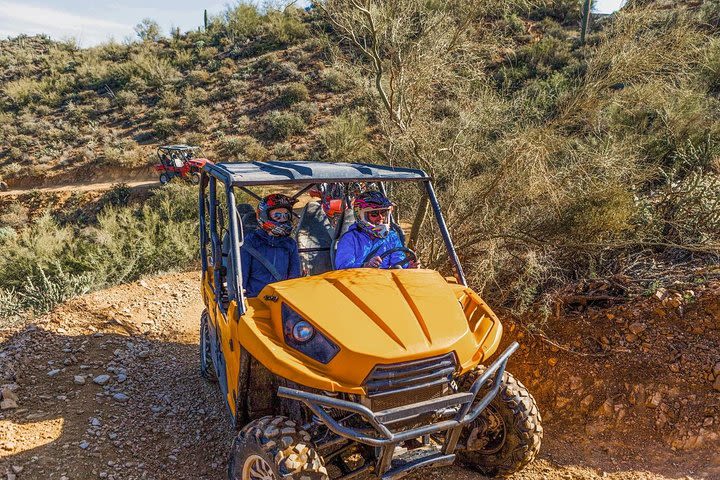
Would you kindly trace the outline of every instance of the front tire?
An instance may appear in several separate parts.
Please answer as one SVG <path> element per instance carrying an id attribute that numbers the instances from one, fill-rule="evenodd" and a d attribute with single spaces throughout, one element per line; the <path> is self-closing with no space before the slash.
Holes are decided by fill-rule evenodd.
<path id="1" fill-rule="evenodd" d="M 539 451 L 543 436 L 542 419 L 535 400 L 524 385 L 508 372 L 504 372 L 500 390 L 494 399 L 475 421 L 464 428 L 461 439 L 466 447 L 457 453 L 460 461 L 486 476 L 497 477 L 506 477 L 522 469 L 532 461 Z M 484 367 L 480 367 L 466 377 L 467 387 L 484 371 Z M 483 396 L 483 388 L 477 396 Z"/>
<path id="2" fill-rule="evenodd" d="M 165 185 L 170 182 L 171 178 L 169 174 L 165 173 L 162 173 L 159 177 L 159 181 L 161 185 Z"/>
<path id="3" fill-rule="evenodd" d="M 193 185 L 199 185 L 201 177 L 200 173 L 198 172 L 192 172 L 190 175 L 190 183 Z"/>
<path id="4" fill-rule="evenodd" d="M 201 315 L 200 322 L 200 373 L 203 378 L 212 383 L 217 383 L 217 377 L 212 360 L 211 351 L 211 343 L 209 324 L 209 315 L 206 309 Z"/>
<path id="5" fill-rule="evenodd" d="M 228 464 L 228 480 L 272 480 L 289 479 L 330 480 L 322 458 L 313 448 L 309 434 L 297 426 L 295 422 L 283 416 L 266 416 L 245 426 L 234 440 Z"/>

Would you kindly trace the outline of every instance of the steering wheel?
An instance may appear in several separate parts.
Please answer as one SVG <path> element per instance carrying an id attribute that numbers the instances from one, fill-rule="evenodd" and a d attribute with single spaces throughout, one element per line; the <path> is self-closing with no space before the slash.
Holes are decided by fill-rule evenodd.
<path id="1" fill-rule="evenodd" d="M 406 247 L 396 247 L 385 252 L 380 255 L 381 261 L 393 254 L 401 251 L 405 255 L 402 259 L 388 266 L 388 268 L 402 268 L 409 264 L 412 261 L 417 261 L 417 257 L 416 253 L 412 250 Z"/>

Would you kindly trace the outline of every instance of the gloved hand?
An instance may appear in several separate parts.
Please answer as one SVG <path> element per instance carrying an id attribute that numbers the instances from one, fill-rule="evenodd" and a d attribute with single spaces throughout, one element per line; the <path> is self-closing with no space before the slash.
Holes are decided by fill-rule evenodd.
<path id="1" fill-rule="evenodd" d="M 363 267 L 370 268 L 379 268 L 382 262 L 382 260 L 380 256 L 375 256 L 366 262 L 363 266 Z"/>

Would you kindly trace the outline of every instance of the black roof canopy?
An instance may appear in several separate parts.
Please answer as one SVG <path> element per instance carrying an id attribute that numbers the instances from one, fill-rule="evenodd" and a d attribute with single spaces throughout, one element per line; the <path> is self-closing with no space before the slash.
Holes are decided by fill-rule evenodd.
<path id="1" fill-rule="evenodd" d="M 297 184 L 308 184 L 330 182 L 340 182 L 397 181 L 413 181 L 430 180 L 429 176 L 423 170 L 381 165 L 350 163 L 338 163 L 307 161 L 275 161 L 259 162 L 244 162 L 212 164 L 208 163 L 204 168 L 213 175 L 230 182 L 237 186 Z"/>

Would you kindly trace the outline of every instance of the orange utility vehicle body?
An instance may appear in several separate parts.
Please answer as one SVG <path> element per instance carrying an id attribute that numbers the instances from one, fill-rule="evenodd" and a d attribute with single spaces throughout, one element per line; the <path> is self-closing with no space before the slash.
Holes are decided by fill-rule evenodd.
<path id="1" fill-rule="evenodd" d="M 276 375 L 317 390 L 365 395 L 363 382 L 377 364 L 404 362 L 451 353 L 457 356 L 460 375 L 466 373 L 495 353 L 502 334 L 502 324 L 483 301 L 469 288 L 450 282 L 435 271 L 423 269 L 403 270 L 359 269 L 332 271 L 319 275 L 288 280 L 268 285 L 257 298 L 249 299 L 246 313 L 233 321 L 224 321 L 225 316 L 218 312 L 220 336 L 229 339 L 223 346 L 228 378 L 239 378 L 240 356 L 231 349 L 231 343 L 240 344 L 256 359 Z M 283 303 L 305 318 L 312 319 L 315 328 L 333 342 L 343 347 L 332 361 L 324 364 L 286 346 L 284 342 L 281 309 Z M 211 275 L 206 275 L 203 284 L 204 298 L 212 296 Z M 227 396 L 228 405 L 235 415 L 235 388 L 230 387 Z M 235 303 L 228 308 L 228 318 L 239 313 Z"/>
<path id="2" fill-rule="evenodd" d="M 542 431 L 536 405 L 523 386 L 505 371 L 506 362 L 518 346 L 515 342 L 491 362 L 502 337 L 502 323 L 480 297 L 468 287 L 428 175 L 419 170 L 377 165 L 313 162 L 262 162 L 207 164 L 203 167 L 199 193 L 200 239 L 202 270 L 202 295 L 206 308 L 201 319 L 201 374 L 218 383 L 239 433 L 233 445 L 228 471 L 230 480 L 251 480 L 275 478 L 349 479 L 365 473 L 386 480 L 397 479 L 418 468 L 452 464 L 458 455 L 488 475 L 509 474 L 533 459 L 539 448 Z M 424 188 L 425 200 L 431 208 L 454 275 L 448 278 L 433 269 L 404 269 L 405 260 L 387 269 L 361 268 L 334 270 L 334 259 L 338 241 L 353 221 L 352 194 L 358 188 L 385 190 L 393 182 L 417 182 Z M 306 276 L 267 284 L 256 297 L 246 298 L 240 256 L 246 230 L 257 226 L 253 207 L 235 201 L 241 194 L 261 199 L 254 187 L 297 186 L 296 198 L 322 185 L 332 184 L 345 193 L 340 214 L 330 222 L 318 201 L 308 203 L 300 214 L 295 236 Z M 417 244 L 416 228 L 408 238 L 390 213 L 390 226 L 405 245 Z M 404 245 L 388 252 L 402 251 L 408 260 L 417 254 Z M 348 460 L 358 453 L 363 462 Z"/>

